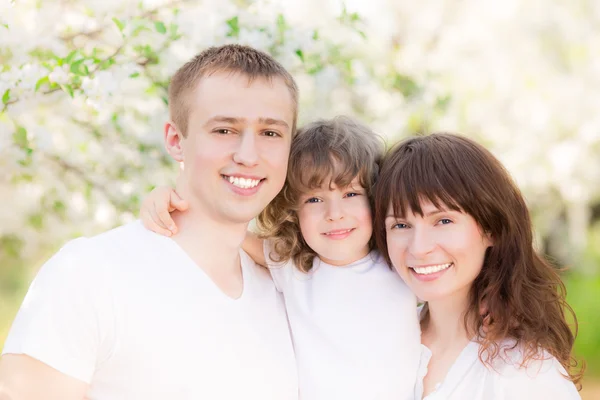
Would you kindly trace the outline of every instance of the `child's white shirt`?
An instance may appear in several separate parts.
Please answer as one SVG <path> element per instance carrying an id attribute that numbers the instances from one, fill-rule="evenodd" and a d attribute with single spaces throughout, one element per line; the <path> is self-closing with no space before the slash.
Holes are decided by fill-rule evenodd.
<path id="1" fill-rule="evenodd" d="M 412 399 L 420 357 L 420 332 L 415 297 L 395 271 L 391 270 L 378 252 L 374 251 L 364 258 L 347 266 L 332 266 L 315 257 L 312 270 L 306 274 L 297 269 L 293 262 L 277 263 L 270 260 L 271 242 L 265 241 L 265 256 L 277 289 L 282 292 L 284 297 L 298 366 L 300 398 L 304 400 L 363 400 L 368 399 L 397 400 Z"/>

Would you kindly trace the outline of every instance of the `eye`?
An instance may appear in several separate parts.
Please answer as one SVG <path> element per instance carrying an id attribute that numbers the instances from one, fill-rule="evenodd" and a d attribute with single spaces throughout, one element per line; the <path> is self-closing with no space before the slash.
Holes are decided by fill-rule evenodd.
<path id="1" fill-rule="evenodd" d="M 268 130 L 263 132 L 264 136 L 271 137 L 282 137 L 280 136 L 282 135 L 275 131 Z"/>
<path id="2" fill-rule="evenodd" d="M 360 193 L 352 192 L 348 193 L 344 196 L 347 197 L 355 197 L 360 195 Z"/>
<path id="3" fill-rule="evenodd" d="M 213 132 L 219 133 L 217 134 L 225 135 L 233 133 L 230 129 L 223 128 L 221 129 L 217 129 Z"/>
<path id="4" fill-rule="evenodd" d="M 392 225 L 391 229 L 404 229 L 408 228 L 408 225 L 404 223 L 397 223 Z"/>
<path id="5" fill-rule="evenodd" d="M 452 223 L 452 220 L 451 220 L 447 218 L 443 218 L 438 221 L 438 224 L 445 225 Z"/>
<path id="6" fill-rule="evenodd" d="M 306 203 L 316 203 L 321 202 L 321 200 L 315 197 L 310 197 L 312 198 L 308 198 L 305 202 Z"/>

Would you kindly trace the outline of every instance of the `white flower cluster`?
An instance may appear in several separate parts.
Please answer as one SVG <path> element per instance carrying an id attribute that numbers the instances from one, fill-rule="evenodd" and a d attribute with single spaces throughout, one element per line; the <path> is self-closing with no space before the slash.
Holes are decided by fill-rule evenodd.
<path id="1" fill-rule="evenodd" d="M 144 194 L 149 186 L 169 182 L 173 172 L 161 147 L 160 127 L 166 116 L 166 85 L 170 76 L 185 61 L 208 46 L 237 42 L 271 52 L 295 75 L 301 91 L 301 121 L 343 113 L 357 115 L 391 140 L 416 131 L 447 130 L 468 132 L 487 145 L 506 162 L 534 206 L 559 192 L 557 203 L 578 201 L 587 204 L 600 198 L 600 149 L 600 57 L 600 2 L 584 0 L 590 12 L 582 22 L 568 6 L 547 5 L 541 15 L 533 2 L 513 0 L 498 4 L 488 1 L 466 0 L 457 5 L 450 0 L 375 0 L 365 1 L 311 0 L 258 0 L 241 3 L 234 0 L 146 0 L 135 2 L 74 0 L 66 3 L 26 1 L 0 5 L 0 21 L 10 21 L 8 30 L 0 24 L 0 59 L 7 61 L 0 67 L 0 97 L 9 90 L 9 101 L 0 117 L 0 171 L 17 179 L 0 178 L 2 190 L 35 192 L 43 204 L 65 203 L 66 224 L 51 207 L 44 210 L 51 221 L 43 225 L 43 236 L 59 241 L 74 231 L 91 232 L 130 218 L 138 206 L 136 195 Z M 2 231 L 21 235 L 31 210 L 25 207 L 14 213 Z"/>

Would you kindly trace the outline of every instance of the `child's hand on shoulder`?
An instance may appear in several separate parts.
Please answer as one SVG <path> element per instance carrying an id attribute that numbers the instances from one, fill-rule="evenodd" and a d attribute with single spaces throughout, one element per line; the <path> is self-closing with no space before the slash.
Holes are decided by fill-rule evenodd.
<path id="1" fill-rule="evenodd" d="M 183 199 L 171 187 L 157 187 L 151 191 L 149 195 L 143 201 L 140 211 L 140 218 L 145 228 L 162 235 L 167 236 L 171 236 L 177 233 L 177 228 L 170 214 L 174 210 L 183 211 L 187 210 L 189 206 L 188 202 Z"/>

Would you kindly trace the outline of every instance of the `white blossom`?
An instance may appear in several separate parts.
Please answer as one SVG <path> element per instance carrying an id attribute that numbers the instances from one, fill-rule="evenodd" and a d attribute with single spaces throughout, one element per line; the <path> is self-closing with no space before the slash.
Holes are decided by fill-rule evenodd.
<path id="1" fill-rule="evenodd" d="M 49 80 L 52 82 L 60 84 L 65 84 L 69 82 L 70 78 L 69 66 L 68 65 L 64 65 L 62 66 L 56 66 L 48 76 Z"/>
<path id="2" fill-rule="evenodd" d="M 300 90 L 300 122 L 341 113 L 356 115 L 392 141 L 409 134 L 421 123 L 428 129 L 465 132 L 483 143 L 502 159 L 521 186 L 533 208 L 546 206 L 547 198 L 554 196 L 553 210 L 577 195 L 593 201 L 600 198 L 598 154 L 600 139 L 600 33 L 600 2 L 585 0 L 587 15 L 577 14 L 576 5 L 532 2 L 521 0 L 410 1 L 406 0 L 264 0 L 239 3 L 234 0 L 179 1 L 173 0 L 147 0 L 132 2 L 109 0 L 75 0 L 67 2 L 23 0 L 12 4 L 0 1 L 0 23 L 9 23 L 9 30 L 0 25 L 0 55 L 10 54 L 0 67 L 0 97 L 10 88 L 10 102 L 0 117 L 0 193 L 13 198 L 27 190 L 20 183 L 8 184 L 10 176 L 34 172 L 32 184 L 54 194 L 67 205 L 67 222 L 50 218 L 41 233 L 27 227 L 28 205 L 17 204 L 9 213 L 0 210 L 0 234 L 11 233 L 25 238 L 32 255 L 46 241 L 61 241 L 76 232 L 94 233 L 118 221 L 130 220 L 136 208 L 132 195 L 143 195 L 150 185 L 171 183 L 177 166 L 164 166 L 161 131 L 168 112 L 164 99 L 167 80 L 185 61 L 209 46 L 235 42 L 274 52 L 279 61 L 296 76 Z M 47 76 L 52 90 L 35 91 L 37 83 Z M 13 139 L 18 126 L 27 131 L 20 144 Z M 540 217 L 540 235 L 545 236 L 551 224 Z M 281 38 L 276 24 L 281 15 L 286 25 Z M 71 65 L 84 57 L 80 72 Z M 74 48 L 79 51 L 70 61 L 64 61 Z M 345 23 L 338 20 L 345 5 Z M 173 26 L 181 37 L 172 39 Z M 360 15 L 359 20 L 351 21 L 354 11 Z M 546 213 L 549 219 L 561 210 Z"/>

